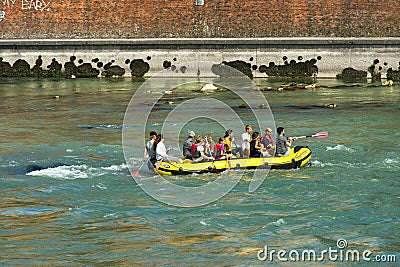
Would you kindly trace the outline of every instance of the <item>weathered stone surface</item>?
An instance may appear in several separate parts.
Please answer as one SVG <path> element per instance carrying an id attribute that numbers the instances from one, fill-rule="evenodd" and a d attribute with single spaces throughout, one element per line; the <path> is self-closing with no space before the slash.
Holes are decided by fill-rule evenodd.
<path id="1" fill-rule="evenodd" d="M 287 39 L 278 38 L 274 41 L 267 39 L 232 39 L 228 40 L 218 39 L 193 39 L 121 40 L 100 40 L 44 40 L 40 42 L 32 40 L 0 40 L 0 56 L 6 59 L 0 61 L 0 77 L 10 77 L 27 75 L 14 70 L 9 62 L 24 60 L 25 64 L 33 66 L 28 75 L 38 77 L 78 77 L 78 68 L 75 62 L 91 62 L 92 68 L 105 72 L 104 75 L 121 75 L 124 68 L 126 76 L 130 76 L 134 67 L 133 76 L 150 76 L 157 73 L 167 66 L 171 73 L 188 73 L 185 62 L 189 62 L 195 58 L 201 61 L 218 62 L 229 59 L 239 69 L 244 72 L 251 72 L 256 77 L 266 77 L 291 82 L 299 78 L 310 78 L 309 83 L 314 83 L 314 76 L 325 78 L 331 78 L 342 72 L 343 68 L 350 66 L 355 69 L 376 72 L 384 78 L 388 72 L 398 69 L 400 50 L 400 38 L 366 39 L 345 38 Z M 215 73 L 226 75 L 223 65 L 218 65 L 213 67 Z M 141 51 L 144 42 L 150 42 L 150 47 L 157 47 L 156 50 Z M 136 51 L 140 58 L 133 61 L 127 58 L 132 56 L 132 51 Z M 175 44 L 182 48 L 177 54 L 175 50 L 170 50 L 171 44 Z M 16 52 L 9 55 L 6 49 L 10 46 L 14 46 Z M 42 51 L 43 58 L 41 63 L 36 50 Z M 71 54 L 81 56 L 79 60 L 74 56 L 66 60 Z M 274 44 L 278 47 L 269 50 L 265 50 Z M 49 47 L 53 47 L 55 51 L 44 51 Z M 57 58 L 50 59 L 53 53 L 57 54 Z M 235 50 L 223 48 L 236 46 Z M 306 46 L 306 48 L 299 50 L 298 46 Z M 312 58 L 304 61 L 305 55 Z M 132 50 L 126 51 L 128 44 Z M 350 59 L 348 52 L 353 51 Z M 96 70 L 91 76 L 98 75 Z M 189 71 L 193 76 L 197 72 Z M 282 59 L 282 52 L 287 56 Z M 197 50 L 191 48 L 200 46 Z M 122 68 L 113 67 L 113 64 Z M 24 54 L 24 58 L 18 57 Z M 327 48 L 325 52 L 320 51 Z M 307 77 L 297 77 L 302 75 Z"/>

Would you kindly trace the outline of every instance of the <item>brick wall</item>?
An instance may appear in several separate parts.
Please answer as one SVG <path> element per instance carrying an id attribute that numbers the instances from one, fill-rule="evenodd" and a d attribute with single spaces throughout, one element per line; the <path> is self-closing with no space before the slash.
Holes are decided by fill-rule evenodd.
<path id="1" fill-rule="evenodd" d="M 247 0 L 204 0 L 205 4 L 197 7 L 194 0 L 71 0 L 67 1 L 45 0 L 0 0 L 0 11 L 5 11 L 5 16 L 0 23 L 0 38 L 137 38 L 168 37 L 289 37 L 293 36 L 362 37 L 400 37 L 400 0 Z"/>

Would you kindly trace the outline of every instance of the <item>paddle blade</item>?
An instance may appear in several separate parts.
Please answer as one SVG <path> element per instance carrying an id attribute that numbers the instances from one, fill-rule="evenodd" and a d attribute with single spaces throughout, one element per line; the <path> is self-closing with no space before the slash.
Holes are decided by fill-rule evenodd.
<path id="1" fill-rule="evenodd" d="M 328 138 L 328 131 L 324 131 L 326 132 L 321 132 L 317 133 L 314 135 L 313 136 L 313 137 L 318 138 Z"/>
<path id="2" fill-rule="evenodd" d="M 139 175 L 139 172 L 147 161 L 147 160 L 141 164 L 137 171 L 136 171 L 131 174 L 132 176 L 136 176 Z"/>

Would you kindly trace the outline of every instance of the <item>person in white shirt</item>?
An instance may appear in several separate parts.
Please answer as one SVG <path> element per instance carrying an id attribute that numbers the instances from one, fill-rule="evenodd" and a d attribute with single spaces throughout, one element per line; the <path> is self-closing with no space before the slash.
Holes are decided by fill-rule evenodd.
<path id="1" fill-rule="evenodd" d="M 181 162 L 179 159 L 179 158 L 167 155 L 168 150 L 166 148 L 164 142 L 164 137 L 162 134 L 158 134 L 156 139 L 154 143 L 154 147 L 156 154 L 156 159 L 158 163 L 157 163 L 156 167 L 157 171 L 159 167 L 160 166 L 162 161 L 172 162 L 181 163 Z"/>
<path id="2" fill-rule="evenodd" d="M 205 150 L 206 144 L 205 139 L 202 138 L 202 136 L 198 136 L 196 139 L 196 143 L 192 145 L 192 153 L 193 163 L 201 162 L 204 161 L 209 160 L 213 160 L 214 158 L 205 154 Z"/>
<path id="3" fill-rule="evenodd" d="M 250 143 L 252 139 L 251 140 L 252 126 L 250 125 L 246 125 L 245 129 L 245 133 L 242 134 L 242 153 L 243 157 L 249 157 L 250 153 Z"/>

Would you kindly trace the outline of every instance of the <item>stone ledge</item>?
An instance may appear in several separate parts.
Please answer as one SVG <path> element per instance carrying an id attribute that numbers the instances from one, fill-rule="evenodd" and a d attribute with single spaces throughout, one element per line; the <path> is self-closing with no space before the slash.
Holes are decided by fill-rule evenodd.
<path id="1" fill-rule="evenodd" d="M 189 47 L 198 46 L 202 48 L 210 47 L 215 48 L 219 46 L 226 48 L 230 46 L 251 47 L 261 47 L 265 46 L 270 47 L 280 47 L 285 46 L 289 47 L 304 46 L 316 47 L 333 46 L 344 47 L 342 46 L 357 47 L 375 47 L 380 46 L 384 47 L 393 46 L 400 46 L 400 37 L 376 38 L 331 38 L 313 37 L 311 38 L 243 38 L 239 39 L 231 38 L 159 38 L 137 39 L 4 39 L 0 40 L 0 49 L 3 47 L 14 47 L 14 49 L 21 47 L 25 48 L 30 47 L 50 46 L 57 47 L 63 46 L 72 47 L 85 47 L 89 46 L 94 47 L 98 46 L 101 47 L 109 46 L 118 48 L 118 46 L 143 47 L 147 46 L 152 47 L 158 47 L 162 48 L 166 46 L 168 47 L 178 45 L 180 49 L 184 49 L 186 45 Z"/>

